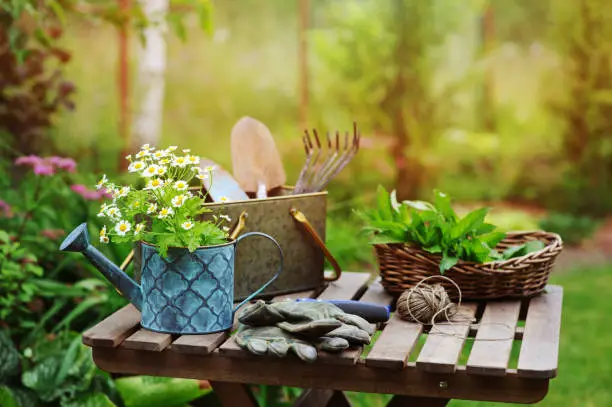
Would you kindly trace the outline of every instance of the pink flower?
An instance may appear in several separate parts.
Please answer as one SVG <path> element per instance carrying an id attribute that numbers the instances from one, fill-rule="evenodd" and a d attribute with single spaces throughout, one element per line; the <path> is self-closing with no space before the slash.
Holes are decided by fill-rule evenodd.
<path id="1" fill-rule="evenodd" d="M 55 166 L 51 165 L 44 161 L 39 162 L 41 163 L 37 163 L 33 165 L 33 171 L 35 175 L 47 176 L 54 175 L 55 173 Z"/>
<path id="2" fill-rule="evenodd" d="M 45 176 L 54 174 L 56 169 L 60 169 L 69 172 L 75 172 L 77 164 L 73 159 L 54 156 L 43 158 L 33 155 L 18 157 L 15 161 L 15 165 L 28 165 L 32 166 L 35 174 Z"/>
<path id="3" fill-rule="evenodd" d="M 13 216 L 12 209 L 10 205 L 4 201 L 2 200 L 0 200 L 0 213 L 3 217 L 8 218 L 12 218 Z"/>
<path id="4" fill-rule="evenodd" d="M 55 169 L 53 166 L 43 162 L 44 163 L 39 163 L 34 165 L 34 174 L 44 176 L 50 176 L 54 174 L 55 174 Z"/>
<path id="5" fill-rule="evenodd" d="M 70 187 L 72 191 L 73 191 L 81 195 L 83 195 L 88 190 L 86 186 L 82 184 L 75 184 Z"/>
<path id="6" fill-rule="evenodd" d="M 70 187 L 72 191 L 73 191 L 82 196 L 86 200 L 100 200 L 106 198 L 112 198 L 112 195 L 107 192 L 105 188 L 98 191 L 96 190 L 92 190 L 88 189 L 85 185 L 79 184 L 75 184 Z"/>
<path id="7" fill-rule="evenodd" d="M 69 158 L 64 158 L 56 156 L 51 157 L 44 159 L 51 164 L 59 168 L 68 172 L 74 172 L 76 169 L 77 164 L 76 163 L 73 159 Z"/>
<path id="8" fill-rule="evenodd" d="M 43 159 L 40 157 L 33 155 L 28 155 L 30 156 L 25 156 L 19 157 L 15 160 L 15 164 L 18 165 L 29 165 L 34 166 L 34 165 L 42 163 Z"/>

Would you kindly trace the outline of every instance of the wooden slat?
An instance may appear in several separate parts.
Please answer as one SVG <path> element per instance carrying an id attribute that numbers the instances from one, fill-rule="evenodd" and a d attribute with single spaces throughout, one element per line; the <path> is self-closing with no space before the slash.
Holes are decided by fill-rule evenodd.
<path id="1" fill-rule="evenodd" d="M 361 296 L 360 301 L 374 303 L 382 305 L 388 305 L 392 303 L 394 299 L 390 294 L 386 292 L 381 284 L 379 279 L 370 284 L 367 289 L 365 293 Z"/>
<path id="2" fill-rule="evenodd" d="M 169 334 L 160 333 L 149 331 L 145 329 L 140 329 L 123 341 L 121 346 L 127 349 L 145 350 L 158 352 L 163 350 L 172 342 L 172 336 Z"/>
<path id="3" fill-rule="evenodd" d="M 505 375 L 512 348 L 517 323 L 521 305 L 520 301 L 505 301 L 503 302 L 491 302 L 487 304 L 482 318 L 479 327 L 466 367 L 469 373 L 493 375 Z"/>
<path id="4" fill-rule="evenodd" d="M 556 376 L 557 371 L 563 290 L 558 286 L 547 286 L 547 292 L 531 299 L 527 314 L 524 333 L 518 363 L 518 376 L 533 378 L 551 378 Z"/>
<path id="5" fill-rule="evenodd" d="M 204 335 L 182 335 L 171 344 L 170 349 L 177 352 L 184 353 L 207 355 L 215 349 L 229 337 L 229 332 L 222 332 L 220 333 L 216 333 Z"/>
<path id="6" fill-rule="evenodd" d="M 429 334 L 425 343 L 417 359 L 417 367 L 422 370 L 430 372 L 443 373 L 451 373 L 455 371 L 457 362 L 461 353 L 465 339 L 469 330 L 470 322 L 466 320 L 474 316 L 477 308 L 477 304 L 472 303 L 468 304 L 462 304 L 460 308 L 460 315 L 457 317 L 459 322 L 436 324 L 434 332 Z"/>
<path id="7" fill-rule="evenodd" d="M 83 333 L 83 343 L 88 346 L 105 347 L 117 347 L 125 338 L 129 336 L 139 328 L 140 318 L 141 314 L 133 305 L 129 304 L 103 320 Z"/>
<path id="8" fill-rule="evenodd" d="M 524 331 L 524 327 L 520 326 L 516 326 L 518 327 L 515 327 L 514 339 L 517 340 L 522 340 L 523 335 Z M 467 336 L 471 337 L 475 337 L 478 331 L 480 325 L 477 323 L 475 323 L 470 325 L 469 335 Z"/>
<path id="9" fill-rule="evenodd" d="M 396 312 L 387 324 L 371 350 L 365 360 L 366 365 L 370 366 L 387 368 L 392 369 L 403 369 L 406 365 L 408 359 L 422 331 L 422 325 L 402 320 Z"/>
<path id="10" fill-rule="evenodd" d="M 119 347 L 114 349 L 98 347 L 92 349 L 94 361 L 103 370 L 114 373 L 139 374 L 200 379 L 209 379 L 214 385 L 215 381 L 250 383 L 307 388 L 331 388 L 336 390 L 388 394 L 504 402 L 513 403 L 533 403 L 542 399 L 548 391 L 548 380 L 527 380 L 512 372 L 503 377 L 473 375 L 460 368 L 453 374 L 433 374 L 413 368 L 398 370 L 375 368 L 360 363 L 353 365 L 324 365 L 317 363 L 304 363 L 294 358 L 234 358 L 225 356 L 216 351 L 207 356 L 182 354 L 175 352 L 153 352 L 130 350 Z"/>
<path id="11" fill-rule="evenodd" d="M 370 274 L 366 273 L 350 272 L 343 272 L 339 280 L 329 283 L 325 290 L 316 298 L 330 300 L 334 299 L 339 300 L 347 300 L 352 299 L 359 294 L 361 290 L 370 278 Z"/>

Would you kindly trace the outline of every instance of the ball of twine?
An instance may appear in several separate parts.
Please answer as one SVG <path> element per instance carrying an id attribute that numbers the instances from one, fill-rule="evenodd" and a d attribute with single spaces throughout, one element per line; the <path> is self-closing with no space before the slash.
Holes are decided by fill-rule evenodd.
<path id="1" fill-rule="evenodd" d="M 456 287 L 459 294 L 459 305 L 461 302 L 461 291 L 457 284 L 449 278 L 442 276 L 431 276 L 422 280 L 414 287 L 403 292 L 398 299 L 396 309 L 401 318 L 411 322 L 417 322 L 426 325 L 434 325 L 436 322 L 449 321 L 457 314 L 458 309 L 458 305 L 453 303 L 445 289 L 441 284 L 427 284 L 424 282 L 434 277 L 449 280 Z"/>

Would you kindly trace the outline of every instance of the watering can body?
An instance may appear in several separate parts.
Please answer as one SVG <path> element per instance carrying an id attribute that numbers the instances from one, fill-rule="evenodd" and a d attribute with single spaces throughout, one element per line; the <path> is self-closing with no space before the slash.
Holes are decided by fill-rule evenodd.
<path id="1" fill-rule="evenodd" d="M 169 248 L 166 257 L 160 256 L 156 247 L 145 242 L 140 242 L 141 258 L 141 281 L 139 285 L 88 242 L 87 224 L 81 224 L 68 235 L 60 247 L 62 251 L 82 252 L 90 261 L 141 313 L 141 327 L 152 331 L 175 334 L 206 334 L 231 329 L 235 311 L 262 291 L 276 279 L 282 270 L 283 256 L 281 248 L 273 238 L 265 234 L 257 232 L 242 235 L 237 239 L 220 245 L 201 247 L 191 253 L 187 248 L 177 247 Z M 260 236 L 271 240 L 279 247 L 280 265 L 275 275 L 266 283 L 238 305 L 234 307 L 234 276 L 236 249 L 239 242 L 248 236 Z"/>

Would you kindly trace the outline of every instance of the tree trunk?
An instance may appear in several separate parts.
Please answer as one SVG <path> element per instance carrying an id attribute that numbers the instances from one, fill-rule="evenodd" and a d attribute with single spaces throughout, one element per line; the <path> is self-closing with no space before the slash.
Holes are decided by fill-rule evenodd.
<path id="1" fill-rule="evenodd" d="M 139 98 L 139 103 L 132 130 L 131 145 L 134 150 L 144 144 L 158 145 L 161 131 L 165 88 L 166 52 L 166 46 L 165 35 L 167 28 L 165 20 L 169 5 L 169 0 L 141 0 L 143 11 L 149 21 L 149 25 L 144 30 L 144 43 L 140 49 L 137 76 L 137 94 Z"/>
<path id="2" fill-rule="evenodd" d="M 299 56 L 299 82 L 300 104 L 300 111 L 299 118 L 301 130 L 306 129 L 308 122 L 309 92 L 308 58 L 307 57 L 307 39 L 306 35 L 309 24 L 309 0 L 299 0 Z"/>

